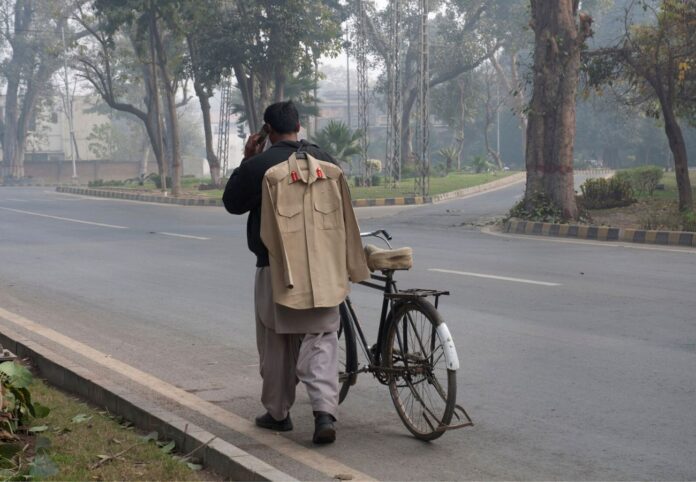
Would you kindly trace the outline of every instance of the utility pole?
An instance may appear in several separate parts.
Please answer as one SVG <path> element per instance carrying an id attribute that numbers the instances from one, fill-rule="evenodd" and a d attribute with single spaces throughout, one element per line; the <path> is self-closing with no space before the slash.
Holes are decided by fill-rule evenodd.
<path id="1" fill-rule="evenodd" d="M 349 129 L 352 127 L 351 120 L 351 97 L 350 74 L 350 57 L 349 48 L 350 44 L 349 39 L 349 34 L 347 31 L 346 36 L 346 40 L 344 44 L 346 56 L 346 78 L 347 88 L 346 92 L 347 98 L 347 125 Z"/>
<path id="2" fill-rule="evenodd" d="M 75 138 L 73 116 L 73 105 L 70 93 L 68 75 L 67 54 L 67 50 L 64 31 L 64 24 L 61 24 L 61 32 L 63 51 L 65 98 L 64 109 L 68 120 L 69 128 L 69 137 L 70 153 L 72 165 L 72 183 L 77 185 L 78 179 L 76 165 L 75 150 L 74 146 Z"/>
<path id="3" fill-rule="evenodd" d="M 499 160 L 501 159 L 500 146 L 500 109 L 501 101 L 500 103 L 499 83 L 500 79 L 498 75 L 496 77 L 496 115 L 497 137 L 496 150 Z"/>

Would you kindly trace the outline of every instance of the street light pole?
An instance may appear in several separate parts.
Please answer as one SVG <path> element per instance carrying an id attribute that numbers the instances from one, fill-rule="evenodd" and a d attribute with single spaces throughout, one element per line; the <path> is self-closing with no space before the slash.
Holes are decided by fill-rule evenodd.
<path id="1" fill-rule="evenodd" d="M 72 180 L 73 184 L 77 184 L 78 178 L 76 166 L 75 151 L 74 147 L 75 135 L 74 130 L 72 101 L 70 95 L 68 75 L 67 54 L 67 50 L 64 31 L 64 26 L 62 23 L 61 28 L 61 33 L 63 49 L 64 74 L 65 94 L 65 100 L 64 107 L 69 126 L 69 137 L 70 153 L 72 164 Z"/>

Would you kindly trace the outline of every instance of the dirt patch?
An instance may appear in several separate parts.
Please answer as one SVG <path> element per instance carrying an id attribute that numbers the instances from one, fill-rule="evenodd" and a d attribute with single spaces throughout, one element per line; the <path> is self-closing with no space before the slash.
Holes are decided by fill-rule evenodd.
<path id="1" fill-rule="evenodd" d="M 624 228 L 661 230 L 683 230 L 683 218 L 679 215 L 677 202 L 663 199 L 643 199 L 629 206 L 617 208 L 597 210 L 590 210 L 591 224 Z"/>

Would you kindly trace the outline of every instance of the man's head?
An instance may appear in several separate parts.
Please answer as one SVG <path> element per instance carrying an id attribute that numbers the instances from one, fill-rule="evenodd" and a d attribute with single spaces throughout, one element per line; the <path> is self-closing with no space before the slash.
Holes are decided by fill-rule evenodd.
<path id="1" fill-rule="evenodd" d="M 272 144 L 282 140 L 296 140 L 300 129 L 299 114 L 296 107 L 292 101 L 281 102 L 275 103 L 267 107 L 264 113 L 264 122 L 269 128 L 269 138 Z"/>

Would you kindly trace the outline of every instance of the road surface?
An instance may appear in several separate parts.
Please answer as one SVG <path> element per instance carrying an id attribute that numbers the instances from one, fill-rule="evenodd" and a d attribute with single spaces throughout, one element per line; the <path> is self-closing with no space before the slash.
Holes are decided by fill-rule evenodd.
<path id="1" fill-rule="evenodd" d="M 236 431 L 139 387 L 144 394 L 297 478 L 318 480 L 329 478 L 337 462 L 382 480 L 696 479 L 696 392 L 696 251 L 501 236 L 480 232 L 479 226 L 504 213 L 521 195 L 522 184 L 484 194 L 431 206 L 360 209 L 361 229 L 387 228 L 397 244 L 415 248 L 415 268 L 401 277 L 401 286 L 445 288 L 453 292 L 441 305 L 459 351 L 458 401 L 465 406 L 477 425 L 449 433 L 430 444 L 414 440 L 400 423 L 386 388 L 364 375 L 341 407 L 337 444 L 317 449 L 326 465 L 323 471 L 308 465 L 306 457 L 284 455 L 249 431 Z M 221 209 L 161 205 L 63 195 L 42 188 L 0 188 L 0 307 L 55 330 L 249 420 L 261 412 L 252 302 L 253 260 L 245 245 L 245 217 L 232 217 Z M 297 403 L 292 412 L 296 429 L 283 436 L 303 447 L 311 447 L 312 417 L 305 391 L 299 386 Z M 377 294 L 358 286 L 352 296 L 370 337 L 375 333 L 379 299 Z M 45 338 L 40 342 L 114 380 L 121 378 Z M 0 318 L 0 326 L 24 332 L 10 321 Z"/>

